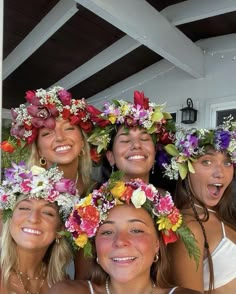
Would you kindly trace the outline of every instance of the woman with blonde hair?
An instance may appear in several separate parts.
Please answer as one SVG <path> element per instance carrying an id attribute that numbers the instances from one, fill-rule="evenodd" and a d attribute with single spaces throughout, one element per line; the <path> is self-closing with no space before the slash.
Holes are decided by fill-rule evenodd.
<path id="1" fill-rule="evenodd" d="M 30 169 L 22 162 L 18 165 L 13 163 L 11 168 L 5 169 L 5 178 L 0 188 L 0 206 L 3 216 L 3 224 L 1 240 L 1 261 L 0 274 L 1 278 L 0 287 L 2 294 L 16 293 L 21 294 L 28 294 L 37 293 L 46 294 L 51 286 L 56 283 L 67 278 L 66 269 L 72 257 L 72 252 L 69 243 L 60 233 L 64 228 L 64 222 L 70 213 L 75 202 L 76 192 L 74 181 L 63 178 L 63 173 L 59 171 L 57 167 L 53 167 L 47 170 L 34 166 Z"/>

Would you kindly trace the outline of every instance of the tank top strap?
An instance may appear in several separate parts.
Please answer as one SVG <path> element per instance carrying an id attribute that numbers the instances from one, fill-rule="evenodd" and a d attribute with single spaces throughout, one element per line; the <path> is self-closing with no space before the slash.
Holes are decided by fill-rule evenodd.
<path id="1" fill-rule="evenodd" d="M 87 281 L 89 286 L 90 292 L 92 294 L 94 294 L 94 292 L 92 284 L 90 280 Z"/>
<path id="2" fill-rule="evenodd" d="M 174 291 L 179 287 L 175 286 L 177 287 L 172 288 L 170 292 L 168 293 L 170 294 L 174 293 Z"/>
<path id="3" fill-rule="evenodd" d="M 224 223 L 222 221 L 221 223 L 223 235 L 223 238 L 226 237 L 225 228 Z"/>

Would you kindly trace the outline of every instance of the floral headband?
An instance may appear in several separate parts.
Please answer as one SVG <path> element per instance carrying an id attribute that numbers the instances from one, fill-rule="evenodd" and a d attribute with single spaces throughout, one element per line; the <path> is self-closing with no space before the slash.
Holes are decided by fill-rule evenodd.
<path id="1" fill-rule="evenodd" d="M 236 164 L 236 121 L 232 121 L 230 116 L 223 124 L 215 129 L 195 129 L 195 128 L 187 130 L 187 129 L 180 128 L 176 131 L 174 144 L 169 144 L 164 147 L 166 151 L 171 157 L 170 163 L 164 163 L 163 166 L 165 170 L 164 175 L 171 179 L 177 180 L 179 175 L 183 179 L 186 177 L 188 172 L 195 173 L 192 163 L 200 156 L 206 154 L 206 147 L 212 147 L 216 150 L 222 152 L 226 152 L 230 157 L 233 164 Z"/>
<path id="2" fill-rule="evenodd" d="M 153 218 L 159 231 L 162 232 L 163 239 L 165 244 L 175 242 L 179 237 L 183 241 L 188 251 L 189 255 L 193 257 L 198 264 L 199 250 L 196 244 L 196 241 L 191 231 L 183 222 L 181 213 L 179 211 L 174 205 L 171 195 L 167 191 L 165 194 L 161 194 L 152 184 L 147 184 L 140 179 L 132 180 L 128 182 L 124 182 L 120 180 L 122 172 L 118 171 L 113 173 L 109 181 L 105 183 L 97 190 L 95 190 L 86 197 L 80 200 L 75 206 L 68 219 L 65 224 L 66 230 L 65 234 L 72 239 L 76 248 L 84 248 L 85 255 L 91 256 L 91 244 L 90 239 L 95 237 L 97 231 L 101 224 L 108 218 L 109 210 L 118 205 L 127 204 L 132 204 L 136 208 L 145 208 Z"/>
<path id="3" fill-rule="evenodd" d="M 48 91 L 41 89 L 34 91 L 27 91 L 25 97 L 29 105 L 22 104 L 17 108 L 12 108 L 11 111 L 13 119 L 11 130 L 11 135 L 15 138 L 19 140 L 25 141 L 26 144 L 30 144 L 34 142 L 37 137 L 39 128 L 46 127 L 50 129 L 54 129 L 56 124 L 55 120 L 58 118 L 68 119 L 72 125 L 78 125 L 86 132 L 91 132 L 93 125 L 90 115 L 89 108 L 84 98 L 80 99 L 72 99 L 71 94 L 63 88 L 58 86 L 55 86 Z"/>
<path id="4" fill-rule="evenodd" d="M 128 128 L 133 127 L 140 127 L 146 129 L 149 134 L 158 134 L 159 141 L 164 140 L 169 136 L 168 130 L 173 129 L 173 122 L 171 126 L 172 119 L 171 114 L 167 112 L 163 112 L 165 105 L 158 105 L 154 103 L 149 102 L 149 98 L 145 97 L 143 92 L 134 91 L 134 103 L 129 102 L 122 100 L 113 100 L 113 104 L 106 103 L 102 112 L 97 109 L 97 116 L 94 116 L 93 119 L 96 126 L 92 133 L 89 137 L 88 140 L 93 146 L 97 146 L 97 152 L 99 153 L 104 150 L 107 150 L 109 144 L 113 133 L 121 124 Z"/>
<path id="5" fill-rule="evenodd" d="M 75 182 L 71 180 L 63 178 L 63 172 L 59 171 L 57 167 L 53 167 L 47 170 L 37 166 L 33 166 L 30 170 L 23 161 L 18 164 L 12 162 L 12 167 L 5 169 L 5 177 L 0 188 L 0 209 L 3 210 L 3 219 L 4 221 L 11 216 L 19 196 L 26 195 L 30 199 L 44 199 L 52 203 L 55 201 L 59 208 L 59 213 L 63 221 L 68 217 L 75 203 L 75 196 L 78 196 L 75 185 Z"/>

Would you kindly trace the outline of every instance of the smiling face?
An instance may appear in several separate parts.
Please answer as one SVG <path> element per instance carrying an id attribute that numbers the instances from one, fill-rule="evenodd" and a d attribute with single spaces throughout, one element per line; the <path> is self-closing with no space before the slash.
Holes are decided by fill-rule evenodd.
<path id="1" fill-rule="evenodd" d="M 117 168 L 125 172 L 125 180 L 128 180 L 132 178 L 142 178 L 147 183 L 149 179 L 149 173 L 154 163 L 155 153 L 155 147 L 151 135 L 147 133 L 145 129 L 135 128 L 131 128 L 126 131 L 122 126 L 118 131 L 115 137 L 112 151 L 107 151 L 107 159 L 111 165 L 116 165 Z"/>
<path id="2" fill-rule="evenodd" d="M 126 282 L 138 280 L 145 277 L 149 280 L 150 274 L 150 268 L 154 260 L 155 255 L 159 249 L 159 243 L 156 231 L 151 217 L 145 209 L 141 208 L 138 209 L 131 205 L 122 205 L 112 208 L 107 219 L 100 227 L 96 235 L 95 241 L 98 259 L 98 261 L 102 268 L 109 274 L 111 278 L 120 282 Z"/>
<path id="3" fill-rule="evenodd" d="M 50 244 L 54 241 L 57 236 L 57 232 L 61 229 L 61 223 L 59 215 L 58 210 L 55 203 L 51 203 L 45 200 L 41 199 L 26 199 L 19 202 L 14 210 L 10 223 L 10 233 L 12 237 L 15 241 L 18 248 L 30 250 L 39 250 L 46 251 Z"/>
<path id="4" fill-rule="evenodd" d="M 47 160 L 47 168 L 49 168 L 53 163 L 57 163 L 59 166 L 69 164 L 74 163 L 77 170 L 77 168 L 79 159 L 78 158 L 84 145 L 84 143 L 81 132 L 78 126 L 73 125 L 72 126 L 68 120 L 60 120 L 56 121 L 56 125 L 55 129 L 40 128 L 37 142 L 39 155 Z"/>
<path id="5" fill-rule="evenodd" d="M 207 207 L 213 207 L 218 204 L 224 193 L 226 189 L 232 181 L 233 177 L 233 165 L 229 157 L 221 152 L 217 152 L 211 149 L 206 153 L 206 154 L 202 156 L 195 162 L 193 162 L 195 173 L 190 173 L 189 176 L 191 186 L 194 193 Z"/>

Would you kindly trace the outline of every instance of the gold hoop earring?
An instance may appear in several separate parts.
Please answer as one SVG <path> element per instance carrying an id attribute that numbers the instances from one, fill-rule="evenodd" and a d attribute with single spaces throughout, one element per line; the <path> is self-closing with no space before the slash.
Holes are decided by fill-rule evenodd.
<path id="1" fill-rule="evenodd" d="M 85 152 L 84 147 L 83 147 L 80 152 L 80 155 L 78 156 L 84 156 L 85 154 Z"/>
<path id="2" fill-rule="evenodd" d="M 158 261 L 159 257 L 158 253 L 156 253 L 153 261 L 155 263 Z"/>
<path id="3" fill-rule="evenodd" d="M 39 160 L 40 165 L 42 166 L 46 166 L 47 162 L 45 158 L 43 157 L 42 156 Z"/>

